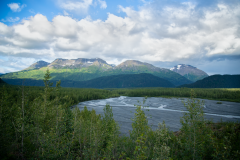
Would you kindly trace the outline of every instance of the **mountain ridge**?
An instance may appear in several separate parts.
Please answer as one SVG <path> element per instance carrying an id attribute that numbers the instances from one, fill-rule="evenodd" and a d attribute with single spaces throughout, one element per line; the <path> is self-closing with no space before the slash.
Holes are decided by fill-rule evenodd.
<path id="1" fill-rule="evenodd" d="M 48 67 L 53 68 L 58 68 L 56 69 L 63 68 L 73 68 L 71 69 L 78 68 L 82 68 L 92 66 L 90 65 L 100 66 L 104 65 L 109 66 L 110 69 L 111 66 L 107 64 L 107 62 L 99 58 L 94 58 L 90 59 L 86 58 L 70 59 L 65 59 L 59 58 L 57 59 L 56 59 L 51 63 L 48 65 Z"/>

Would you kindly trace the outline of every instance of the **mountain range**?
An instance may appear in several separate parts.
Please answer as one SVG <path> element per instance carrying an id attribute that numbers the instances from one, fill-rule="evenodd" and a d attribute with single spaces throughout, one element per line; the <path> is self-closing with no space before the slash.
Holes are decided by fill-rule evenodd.
<path id="1" fill-rule="evenodd" d="M 9 73 L 1 76 L 2 78 L 13 79 L 21 79 L 28 78 L 38 80 L 43 78 L 45 74 L 47 68 L 49 68 L 52 78 L 52 80 L 64 80 L 81 81 L 85 81 L 105 76 L 125 74 L 130 74 L 149 73 L 160 78 L 162 78 L 169 81 L 176 86 L 193 83 L 183 76 L 179 74 L 168 69 L 156 67 L 150 64 L 134 60 L 128 60 L 116 66 L 109 64 L 105 61 L 99 58 L 87 59 L 88 58 L 68 59 L 64 59 L 58 58 L 51 63 L 43 62 L 45 61 L 40 61 L 21 71 Z"/>
<path id="2" fill-rule="evenodd" d="M 205 88 L 240 88 L 240 75 L 218 75 L 208 76 L 208 74 L 201 70 L 190 65 L 181 64 L 177 65 L 170 69 L 156 67 L 148 63 L 141 62 L 136 60 L 128 60 L 118 65 L 109 64 L 105 61 L 99 58 L 87 59 L 88 58 L 68 59 L 59 58 L 50 63 L 43 61 L 38 61 L 22 71 L 9 73 L 1 75 L 2 80 L 10 84 L 21 85 L 22 83 L 22 79 L 27 79 L 25 84 L 35 86 L 43 86 L 42 80 L 48 68 L 51 74 L 51 81 L 55 83 L 61 79 L 63 87 L 98 88 L 120 88 L 143 87 L 174 87 Z"/>
<path id="3" fill-rule="evenodd" d="M 197 67 L 190 66 L 192 65 L 178 64 L 180 65 L 175 66 L 172 68 L 170 70 L 180 74 L 181 75 L 194 82 L 198 80 L 200 80 L 204 78 L 209 76 L 208 74 L 201 70 L 196 68 Z"/>
<path id="4" fill-rule="evenodd" d="M 29 79 L 38 80 L 43 79 L 47 69 L 49 69 L 51 74 L 51 80 L 61 80 L 82 81 L 86 81 L 106 76 L 119 75 L 133 74 L 148 73 L 160 78 L 167 80 L 171 83 L 176 86 L 193 83 L 197 80 L 199 80 L 208 76 L 205 72 L 200 70 L 195 67 L 188 65 L 183 65 L 185 64 L 178 65 L 171 69 L 167 69 L 153 66 L 153 65 L 135 60 L 128 60 L 118 65 L 109 64 L 105 61 L 99 58 L 95 58 L 89 59 L 85 58 L 71 59 L 65 59 L 59 58 L 50 63 L 43 61 L 39 61 L 33 64 L 27 68 L 21 71 L 17 72 L 8 73 L 0 76 L 1 78 L 10 79 Z"/>

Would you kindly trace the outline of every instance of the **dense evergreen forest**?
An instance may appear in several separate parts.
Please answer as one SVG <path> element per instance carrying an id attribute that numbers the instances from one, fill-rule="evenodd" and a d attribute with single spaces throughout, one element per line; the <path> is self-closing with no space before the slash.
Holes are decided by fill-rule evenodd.
<path id="1" fill-rule="evenodd" d="M 144 87 L 176 87 L 172 83 L 167 80 L 158 77 L 151 74 L 145 73 L 142 73 L 138 74 L 125 74 L 117 75 L 105 76 L 85 81 L 62 80 L 61 81 L 61 85 L 62 87 L 83 88 L 123 88 Z M 44 86 L 43 80 L 25 79 L 26 85 L 29 86 Z M 14 85 L 21 85 L 24 79 L 3 79 L 6 83 Z M 52 81 L 54 85 L 57 83 L 57 80 L 51 80 L 51 83 Z"/>
<path id="2" fill-rule="evenodd" d="M 5 83 L 0 77 L 0 84 L 1 84 Z"/>
<path id="3" fill-rule="evenodd" d="M 197 88 L 240 88 L 240 75 L 213 75 L 208 77 L 207 77 L 201 80 L 199 80 L 193 83 L 189 84 L 181 85 L 180 87 Z"/>
<path id="4" fill-rule="evenodd" d="M 0 153 L 2 159 L 239 159 L 240 155 L 240 123 L 226 122 L 213 123 L 204 119 L 202 105 L 200 101 L 195 97 L 240 102 L 240 89 L 197 89 L 191 90 L 187 88 L 155 88 L 133 89 L 86 89 L 60 88 L 60 81 L 56 83 L 56 87 L 51 87 L 50 74 L 48 70 L 44 77 L 44 87 L 34 87 L 20 86 L 14 86 L 3 84 L 0 85 Z M 179 132 L 174 133 L 168 130 L 164 123 L 160 123 L 158 129 L 154 131 L 148 125 L 147 117 L 141 106 L 136 106 L 136 112 L 132 120 L 132 131 L 130 131 L 130 137 L 119 136 L 119 125 L 114 121 L 111 106 L 107 105 L 104 108 L 104 115 L 97 115 L 94 110 L 90 111 L 85 107 L 83 111 L 72 107 L 70 107 L 82 101 L 121 96 L 119 95 L 132 96 L 153 97 L 158 96 L 173 97 L 190 97 L 185 106 L 190 113 L 184 113 L 181 121 L 182 127 Z"/>

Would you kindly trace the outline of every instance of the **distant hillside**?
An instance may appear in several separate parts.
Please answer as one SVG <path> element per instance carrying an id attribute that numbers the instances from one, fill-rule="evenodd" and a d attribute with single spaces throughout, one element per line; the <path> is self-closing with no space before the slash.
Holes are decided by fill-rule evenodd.
<path id="1" fill-rule="evenodd" d="M 102 77 L 87 81 L 86 81 L 85 85 L 86 87 L 101 88 L 122 88 L 141 87 L 174 87 L 174 85 L 170 82 L 166 80 L 152 75 L 153 74 L 142 73 L 140 74 L 131 74 L 115 75 Z"/>
<path id="2" fill-rule="evenodd" d="M 180 74 L 181 75 L 194 82 L 198 80 L 200 80 L 204 78 L 209 76 L 208 74 L 201 70 L 196 68 L 197 67 L 190 66 L 192 65 L 178 64 L 180 65 L 175 66 L 172 68 L 170 70 Z"/>
<path id="3" fill-rule="evenodd" d="M 143 73 L 141 74 L 135 74 L 115 75 L 102 77 L 86 81 L 77 81 L 65 80 L 61 81 L 61 86 L 64 87 L 86 88 L 122 88 L 143 87 L 174 87 L 174 85 L 170 82 L 164 79 L 154 76 L 150 74 Z M 44 86 L 44 84 L 43 80 L 39 80 L 25 79 L 25 80 L 24 84 L 28 86 Z M 16 85 L 22 85 L 22 83 L 23 79 L 5 79 L 3 80 L 9 84 Z M 52 80 L 53 83 L 56 84 L 56 80 Z"/>
<path id="4" fill-rule="evenodd" d="M 180 86 L 179 87 L 197 88 L 240 88 L 240 75 L 214 75 L 207 77 L 194 83 Z"/>
<path id="5" fill-rule="evenodd" d="M 130 74 L 149 73 L 160 78 L 167 80 L 174 84 L 175 86 L 179 86 L 179 85 L 192 83 L 193 82 L 177 73 L 174 72 L 168 69 L 156 67 L 150 64 L 134 60 L 128 60 L 116 66 L 108 64 L 107 62 L 99 58 L 88 59 L 84 58 L 72 59 L 62 59 L 60 58 L 55 60 L 46 67 L 42 67 L 38 69 L 30 70 L 27 69 L 22 71 L 9 73 L 1 76 L 1 78 L 12 79 L 33 79 L 38 80 L 43 78 L 46 72 L 46 69 L 49 68 L 52 78 L 52 80 L 58 80 L 85 81 L 105 76 L 117 75 L 126 74 Z"/>

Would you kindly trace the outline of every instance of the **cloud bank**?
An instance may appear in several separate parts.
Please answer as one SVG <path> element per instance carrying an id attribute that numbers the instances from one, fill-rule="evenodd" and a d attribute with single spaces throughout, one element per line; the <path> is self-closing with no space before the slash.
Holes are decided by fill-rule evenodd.
<path id="1" fill-rule="evenodd" d="M 56 58 L 79 58 L 84 57 L 93 58 L 97 57 L 102 58 L 108 62 L 117 64 L 127 59 L 136 59 L 142 61 L 154 62 L 161 61 L 166 62 L 181 61 L 186 59 L 195 60 L 203 59 L 208 60 L 240 58 L 240 6 L 238 2 L 233 5 L 224 3 L 218 3 L 210 7 L 205 7 L 204 4 L 200 4 L 187 2 L 179 4 L 165 4 L 162 2 L 154 1 L 140 8 L 137 12 L 131 8 L 119 6 L 119 9 L 127 15 L 124 17 L 119 17 L 108 12 L 108 17 L 105 21 L 99 20 L 93 20 L 89 17 L 79 20 L 69 17 L 67 13 L 63 16 L 59 15 L 55 17 L 50 21 L 43 14 L 38 14 L 28 19 L 23 20 L 18 24 L 12 26 L 8 26 L 0 22 L 0 56 L 40 59 L 47 59 L 50 61 Z M 78 10 L 81 9 L 86 11 L 88 7 L 92 4 L 92 0 L 84 0 L 76 3 L 71 3 L 74 1 L 67 1 L 62 4 L 62 8 L 68 11 Z M 98 0 L 102 8 L 107 7 L 103 0 Z"/>

